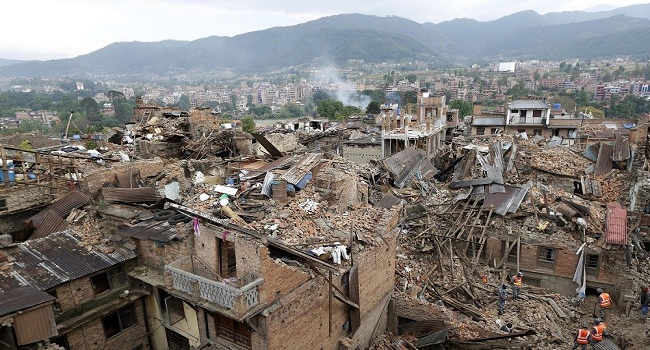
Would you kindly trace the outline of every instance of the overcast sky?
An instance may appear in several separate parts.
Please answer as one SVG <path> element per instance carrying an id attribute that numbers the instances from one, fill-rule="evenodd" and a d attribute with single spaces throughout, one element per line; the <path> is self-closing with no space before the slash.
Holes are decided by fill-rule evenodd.
<path id="1" fill-rule="evenodd" d="M 336 14 L 357 13 L 381 16 L 393 15 L 410 19 L 419 23 L 429 22 L 438 23 L 456 18 L 470 18 L 482 21 L 492 20 L 523 10 L 533 10 L 542 13 L 600 8 L 608 9 L 613 8 L 609 3 L 618 7 L 649 2 L 645 0 L 565 0 L 417 0 L 310 0 L 82 0 L 3 0 L 0 41 L 0 58 L 15 59 L 52 59 L 73 57 L 91 52 L 116 41 L 158 41 L 167 39 L 192 40 L 215 35 L 230 36 L 277 26 L 289 26 Z"/>

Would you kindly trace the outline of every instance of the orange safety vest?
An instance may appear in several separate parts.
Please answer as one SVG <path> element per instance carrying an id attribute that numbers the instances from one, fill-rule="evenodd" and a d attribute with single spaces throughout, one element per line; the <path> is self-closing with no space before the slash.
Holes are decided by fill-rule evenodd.
<path id="1" fill-rule="evenodd" d="M 516 276 L 515 275 L 513 279 L 514 281 L 514 285 L 518 287 L 521 287 L 522 285 L 522 277 Z"/>
<path id="2" fill-rule="evenodd" d="M 594 333 L 592 333 L 592 339 L 595 341 L 601 341 L 603 338 L 603 333 L 604 329 L 603 325 L 600 324 L 593 327 L 594 329 Z"/>
<path id="3" fill-rule="evenodd" d="M 604 293 L 604 292 L 600 294 L 599 299 L 599 306 L 602 308 L 610 308 L 612 304 L 611 301 L 611 299 L 608 293 Z"/>
<path id="4" fill-rule="evenodd" d="M 584 329 L 580 329 L 579 328 L 578 333 L 576 340 L 577 343 L 580 344 L 584 345 L 589 344 L 589 331 Z"/>

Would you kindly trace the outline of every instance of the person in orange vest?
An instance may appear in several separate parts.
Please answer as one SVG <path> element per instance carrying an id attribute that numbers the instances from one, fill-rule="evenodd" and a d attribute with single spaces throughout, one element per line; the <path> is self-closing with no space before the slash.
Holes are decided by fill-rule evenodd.
<path id="1" fill-rule="evenodd" d="M 603 337 L 607 335 L 607 334 L 606 330 L 607 326 L 601 319 L 597 318 L 594 321 L 594 325 L 592 330 L 591 333 L 591 338 L 593 342 L 592 345 L 599 342 L 603 340 Z"/>
<path id="2" fill-rule="evenodd" d="M 519 299 L 519 295 L 522 284 L 523 274 L 522 272 L 517 272 L 517 274 L 512 277 L 513 285 L 512 292 L 513 296 L 512 298 L 513 300 L 517 300 Z"/>
<path id="3" fill-rule="evenodd" d="M 586 350 L 587 345 L 591 344 L 593 350 L 594 346 L 592 342 L 591 335 L 590 331 L 588 330 L 589 326 L 587 322 L 584 322 L 578 330 L 577 335 L 575 339 L 574 344 L 571 350 L 574 350 L 581 346 L 581 350 Z"/>
<path id="4" fill-rule="evenodd" d="M 596 304 L 600 307 L 600 311 L 601 319 L 605 319 L 605 309 L 607 309 L 611 308 L 612 304 L 611 298 L 610 298 L 609 294 L 604 292 L 601 288 L 597 288 L 597 293 L 599 293 L 599 299 L 597 303 Z"/>

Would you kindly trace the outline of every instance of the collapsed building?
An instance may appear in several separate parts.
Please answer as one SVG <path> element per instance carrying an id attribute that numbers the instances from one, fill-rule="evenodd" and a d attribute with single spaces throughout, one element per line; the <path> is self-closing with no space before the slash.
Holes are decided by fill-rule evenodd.
<path id="1" fill-rule="evenodd" d="M 609 312 L 610 336 L 602 346 L 642 348 L 648 344 L 632 335 L 646 330 L 631 315 L 639 288 L 650 283 L 642 271 L 647 270 L 650 223 L 648 217 L 647 117 L 624 123 L 583 123 L 570 132 L 528 138 L 510 134 L 462 135 L 458 112 L 448 108 L 443 97 L 419 93 L 416 117 L 388 104 L 374 124 L 357 121 L 333 123 L 299 121 L 307 127 L 277 127 L 252 135 L 223 127 L 218 115 L 206 109 L 183 111 L 138 103 L 133 122 L 113 131 L 92 151 L 80 144 L 50 144 L 27 149 L 2 141 L 0 288 L 6 297 L 0 304 L 0 349 L 435 349 L 556 348 L 570 345 L 579 322 L 589 318 L 596 288 L 604 288 L 615 299 L 616 309 Z M 496 289 L 518 271 L 525 273 L 522 301 L 508 302 L 505 315 L 496 315 Z M 505 322 L 515 324 L 511 334 L 499 330 Z"/>

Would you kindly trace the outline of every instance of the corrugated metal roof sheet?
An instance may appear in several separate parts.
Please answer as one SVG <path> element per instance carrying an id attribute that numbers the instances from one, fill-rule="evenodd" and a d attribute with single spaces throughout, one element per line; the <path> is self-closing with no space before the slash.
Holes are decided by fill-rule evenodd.
<path id="1" fill-rule="evenodd" d="M 611 202 L 607 204 L 606 233 L 606 242 L 611 244 L 626 245 L 628 240 L 627 233 L 627 211 L 619 203 Z"/>
<path id="2" fill-rule="evenodd" d="M 626 139 L 621 135 L 617 133 L 613 148 L 613 152 L 612 161 L 624 161 L 630 158 L 630 147 L 627 139 Z"/>
<path id="3" fill-rule="evenodd" d="M 304 155 L 301 159 L 284 173 L 280 178 L 285 180 L 289 183 L 294 184 L 298 184 L 303 177 L 315 167 L 323 156 L 323 153 L 309 153 Z"/>
<path id="4" fill-rule="evenodd" d="M 600 149 L 600 143 L 593 143 L 591 144 L 587 144 L 583 153 L 583 156 L 595 162 L 598 160 L 598 156 Z"/>
<path id="5" fill-rule="evenodd" d="M 474 126 L 504 126 L 505 124 L 505 117 L 475 117 L 472 122 L 473 127 Z"/>
<path id="6" fill-rule="evenodd" d="M 437 171 L 437 170 L 426 157 L 426 154 L 423 150 L 410 147 L 388 158 L 383 160 L 383 163 L 394 176 L 394 182 L 396 187 L 400 188 L 404 187 L 411 179 L 411 175 L 416 175 L 422 179 L 427 179 L 433 176 Z"/>
<path id="7" fill-rule="evenodd" d="M 598 154 L 598 158 L 596 162 L 596 166 L 594 174 L 595 176 L 599 176 L 607 173 L 613 169 L 612 159 L 613 153 L 613 146 L 605 143 L 601 143 L 601 146 Z"/>
<path id="8" fill-rule="evenodd" d="M 107 203 L 113 203 L 118 202 L 125 203 L 132 203 L 155 202 L 165 197 L 160 194 L 159 190 L 155 188 L 144 187 L 142 188 L 102 188 L 102 194 Z"/>
<path id="9" fill-rule="evenodd" d="M 63 218 L 51 210 L 47 210 L 47 213 L 42 223 L 29 238 L 31 240 L 45 237 L 53 232 L 57 232 L 65 230 L 68 226 L 68 222 Z"/>
<path id="10" fill-rule="evenodd" d="M 29 219 L 33 222 L 34 227 L 38 228 L 41 224 L 50 209 L 61 217 L 66 218 L 73 209 L 81 207 L 92 201 L 90 197 L 78 191 L 73 191 L 68 194 L 57 201 L 53 203 L 43 210 Z"/>
<path id="11" fill-rule="evenodd" d="M 105 269 L 136 257 L 134 251 L 121 247 L 108 247 L 104 245 L 83 245 L 79 237 L 71 230 L 53 233 L 44 238 L 24 242 L 12 247 L 3 249 L 3 252 L 15 259 L 11 269 L 4 271 L 0 271 L 0 289 L 7 290 L 22 286 L 31 286 L 40 290 L 46 290 L 61 284 Z"/>
<path id="12" fill-rule="evenodd" d="M 52 295 L 29 286 L 21 287 L 4 291 L 0 300 L 0 316 L 8 315 L 17 311 L 26 309 L 55 299 Z"/>
<path id="13" fill-rule="evenodd" d="M 504 185 L 505 191 L 504 193 L 484 191 L 485 200 L 484 198 L 483 208 L 489 208 L 490 206 L 494 206 L 493 212 L 500 215 L 505 215 L 508 213 L 514 213 L 517 211 L 530 187 L 530 184 L 525 184 L 519 188 L 518 186 Z"/>
<path id="14" fill-rule="evenodd" d="M 137 226 L 126 227 L 117 232 L 123 236 L 132 237 L 138 239 L 146 239 L 164 242 L 168 242 L 175 238 L 177 234 L 176 228 L 165 221 L 148 220 Z"/>
<path id="15" fill-rule="evenodd" d="M 546 102 L 542 100 L 516 100 L 511 103 L 509 108 L 512 109 L 550 109 Z"/>

